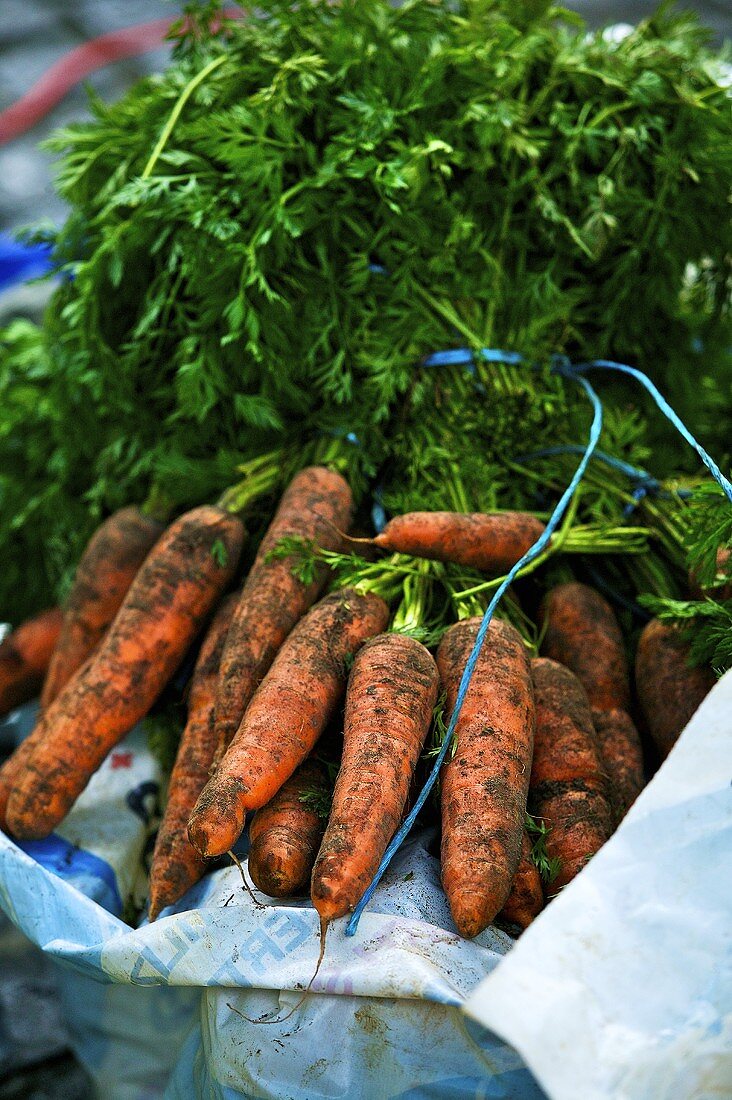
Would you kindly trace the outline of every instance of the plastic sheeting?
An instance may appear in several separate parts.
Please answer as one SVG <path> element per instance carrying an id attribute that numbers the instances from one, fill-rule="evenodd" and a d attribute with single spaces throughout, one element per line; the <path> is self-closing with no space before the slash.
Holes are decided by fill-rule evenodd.
<path id="1" fill-rule="evenodd" d="M 328 1097 L 538 1100 L 546 1094 L 559 1100 L 704 1100 L 732 1094 L 732 961 L 730 943 L 732 804 L 732 676 L 726 676 L 706 700 L 671 755 L 609 843 L 516 943 L 494 928 L 469 943 L 455 934 L 427 833 L 413 838 L 390 867 L 354 939 L 346 939 L 341 921 L 330 928 L 324 962 L 306 995 L 319 953 L 318 921 L 308 902 L 277 903 L 246 891 L 235 867 L 214 871 L 154 924 L 126 924 L 142 895 L 141 859 L 149 848 L 160 776 L 139 729 L 116 748 L 52 840 L 22 849 L 0 835 L 0 904 L 23 932 L 63 965 L 61 984 L 77 1050 L 103 1095 L 113 1100 L 264 1097 L 315 1100 Z"/>

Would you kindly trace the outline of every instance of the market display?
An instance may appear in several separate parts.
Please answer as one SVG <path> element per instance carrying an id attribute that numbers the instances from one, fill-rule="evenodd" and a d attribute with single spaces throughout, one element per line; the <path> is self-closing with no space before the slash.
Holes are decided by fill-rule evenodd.
<path id="1" fill-rule="evenodd" d="M 441 747 L 447 754 L 421 820 L 440 825 L 442 881 L 457 932 L 472 939 L 496 921 L 517 936 L 606 842 L 721 672 L 732 665 L 732 497 L 722 473 L 714 483 L 641 389 L 626 376 L 592 377 L 602 406 L 600 448 L 588 444 L 589 407 L 577 366 L 622 359 L 647 373 L 718 462 L 729 462 L 731 372 L 722 354 L 729 327 L 725 259 L 732 128 L 722 74 L 691 17 L 661 14 L 620 39 L 586 34 L 573 17 L 546 4 L 408 2 L 396 10 L 376 0 L 289 6 L 269 0 L 240 20 L 223 19 L 214 4 L 186 16 L 170 68 L 54 138 L 70 218 L 53 239 L 61 280 L 40 329 L 18 321 L 0 334 L 0 493 L 11 518 L 0 545 L 14 565 L 0 581 L 1 614 L 16 622 L 61 598 L 64 608 L 20 625 L 0 647 L 0 709 L 8 711 L 43 686 L 38 726 L 0 769 L 0 824 L 19 841 L 48 837 L 113 748 L 142 718 L 176 758 L 149 874 L 149 920 L 179 900 L 249 830 L 249 875 L 257 888 L 278 899 L 309 894 L 322 928 L 357 909 Z M 512 578 L 477 651 L 490 602 Z M 563 497 L 582 455 L 587 467 L 571 499 Z M 44 643 L 24 641 L 44 626 Z"/>

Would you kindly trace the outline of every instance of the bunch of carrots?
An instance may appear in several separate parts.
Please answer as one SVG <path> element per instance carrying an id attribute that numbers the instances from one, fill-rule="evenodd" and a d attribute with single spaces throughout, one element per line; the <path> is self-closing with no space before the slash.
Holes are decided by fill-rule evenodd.
<path id="1" fill-rule="evenodd" d="M 459 685 L 480 626 L 481 615 L 442 610 L 438 631 L 425 629 L 424 606 L 417 615 L 405 595 L 408 584 L 437 584 L 453 565 L 493 578 L 507 571 L 544 530 L 533 514 L 414 513 L 396 517 L 373 539 L 352 538 L 353 498 L 344 476 L 325 465 L 302 468 L 286 488 L 243 581 L 238 567 L 247 543 L 241 493 L 187 512 L 167 524 L 132 506 L 110 516 L 92 538 L 78 566 L 67 604 L 17 628 L 0 646 L 0 711 L 6 712 L 41 691 L 38 725 L 0 769 L 0 827 L 19 840 L 47 837 L 64 818 L 114 745 L 154 706 L 194 645 L 200 646 L 186 693 L 187 713 L 150 872 L 150 920 L 178 901 L 205 872 L 209 861 L 230 852 L 249 825 L 249 875 L 258 889 L 279 899 L 309 892 L 324 934 L 330 922 L 354 911 L 413 797 L 425 753 L 455 709 Z M 496 920 L 515 933 L 523 929 L 604 844 L 638 795 L 648 770 L 635 720 L 639 717 L 662 759 L 713 682 L 712 672 L 689 668 L 674 628 L 652 621 L 639 639 L 633 703 L 625 644 L 614 611 L 598 591 L 573 581 L 548 588 L 537 611 L 539 645 L 505 617 L 491 621 L 455 726 L 454 750 L 443 765 L 439 790 L 442 879 L 457 931 L 470 939 Z M 342 753 L 332 768 L 320 749 L 342 720 Z M 351 583 L 332 565 L 350 562 Z M 296 546 L 308 548 L 308 569 L 303 568 Z"/>

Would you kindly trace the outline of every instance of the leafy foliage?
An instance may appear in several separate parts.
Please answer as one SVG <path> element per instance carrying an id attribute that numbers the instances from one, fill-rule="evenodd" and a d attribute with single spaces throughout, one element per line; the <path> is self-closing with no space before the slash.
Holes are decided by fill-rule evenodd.
<path id="1" fill-rule="evenodd" d="M 697 489 L 685 514 L 685 545 L 690 576 L 700 598 L 678 599 L 658 597 L 648 594 L 640 597 L 639 602 L 661 620 L 678 624 L 684 638 L 690 644 L 689 661 L 695 665 L 710 665 L 719 676 L 732 666 L 732 526 L 732 508 L 729 501 L 715 484 L 707 484 Z"/>
<path id="2" fill-rule="evenodd" d="M 224 20 L 216 3 L 191 8 L 168 70 L 141 81 L 116 105 L 91 98 L 93 121 L 64 128 L 48 144 L 61 155 L 57 187 L 72 211 L 53 241 L 65 277 L 53 297 L 42 333 L 6 334 L 0 384 L 8 409 L 0 421 L 3 514 L 26 550 L 0 590 L 1 614 L 15 616 L 49 597 L 101 515 L 158 487 L 181 506 L 218 496 L 238 463 L 286 444 L 296 452 L 335 440 L 357 486 L 383 475 L 386 502 L 394 509 L 421 494 L 422 507 L 535 506 L 536 483 L 518 478 L 510 466 L 531 441 L 579 441 L 588 417 L 582 400 L 549 372 L 549 355 L 612 356 L 644 368 L 712 430 L 726 396 L 712 369 L 727 339 L 728 217 L 732 154 L 728 101 L 703 33 L 689 16 L 662 12 L 619 42 L 592 33 L 560 9 L 527 0 L 411 0 L 396 9 L 380 0 L 293 4 L 266 0 L 241 21 Z M 512 348 L 543 367 L 519 372 L 482 364 L 475 374 L 420 366 L 426 353 L 455 346 Z M 607 390 L 629 420 L 639 421 L 621 385 Z M 706 370 L 690 369 L 693 339 L 703 341 Z M 30 394 L 43 396 L 21 427 Z"/>
<path id="3" fill-rule="evenodd" d="M 721 601 L 709 600 L 697 601 L 686 601 L 658 598 L 647 595 L 640 598 L 640 602 L 661 620 L 678 624 L 682 629 L 682 637 L 690 644 L 689 663 L 693 665 L 709 665 L 719 676 L 732 667 L 732 599 Z"/>

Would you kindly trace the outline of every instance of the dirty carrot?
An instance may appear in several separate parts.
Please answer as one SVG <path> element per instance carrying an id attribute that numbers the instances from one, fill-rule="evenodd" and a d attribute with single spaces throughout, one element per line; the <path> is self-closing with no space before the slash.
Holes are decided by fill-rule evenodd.
<path id="1" fill-rule="evenodd" d="M 614 827 L 618 825 L 645 785 L 641 741 L 637 730 L 630 716 L 623 709 L 617 709 L 602 711 L 592 707 L 592 718 L 602 762 L 605 770 L 613 817 Z"/>
<path id="2" fill-rule="evenodd" d="M 550 889 L 554 892 L 569 882 L 608 839 L 612 831 L 612 820 L 603 766 L 597 744 L 587 696 L 579 680 L 569 669 L 548 658 L 538 658 L 531 663 L 536 709 L 536 731 L 530 786 L 531 813 L 543 821 L 547 828 L 545 844 L 548 857 L 559 862 L 559 871 Z"/>
<path id="3" fill-rule="evenodd" d="M 164 525 L 133 506 L 116 512 L 104 521 L 87 544 L 77 567 L 71 590 L 65 605 L 61 634 L 48 671 L 41 697 L 41 706 L 44 711 L 96 647 L 114 618 L 132 582 L 147 555 L 164 530 Z"/>
<path id="4" fill-rule="evenodd" d="M 288 637 L 252 699 L 232 743 L 200 797 L 189 822 L 189 837 L 203 857 L 219 856 L 233 847 L 242 831 L 247 812 L 265 806 L 312 749 L 344 694 L 350 661 L 360 646 L 370 637 L 382 632 L 388 620 L 388 607 L 380 597 L 348 587 L 326 596 L 309 611 Z"/>
<path id="5" fill-rule="evenodd" d="M 16 747 L 14 751 L 4 762 L 0 768 L 0 827 L 5 833 L 9 832 L 7 821 L 7 806 L 11 794 L 16 787 L 20 778 L 24 775 L 28 764 L 36 750 L 44 743 L 46 725 L 40 717 L 30 734 Z M 87 667 L 91 659 L 90 657 L 75 676 L 79 676 Z M 59 616 L 59 627 L 61 622 L 61 616 Z"/>
<path id="6" fill-rule="evenodd" d="M 396 633 L 385 633 L 370 640 L 358 651 L 349 677 L 345 705 L 343 757 L 336 782 L 330 818 L 312 874 L 311 897 L 324 929 L 329 922 L 352 911 L 370 883 L 389 842 L 402 818 L 412 779 L 431 721 L 438 693 L 439 675 L 433 657 L 418 640 Z"/>
<path id="7" fill-rule="evenodd" d="M 458 931 L 466 938 L 473 938 L 488 926 L 505 905 L 519 864 L 530 774 L 534 729 L 534 703 L 528 656 L 518 632 L 507 623 L 496 619 L 490 625 L 455 728 L 456 746 L 453 758 L 443 767 L 441 797 L 442 829 L 442 881 Z M 481 619 L 462 620 L 447 631 L 438 649 L 437 660 L 449 716 L 454 708 L 460 679 L 475 642 Z"/>
<path id="8" fill-rule="evenodd" d="M 52 608 L 44 611 L 21 624 L 0 643 L 0 716 L 33 698 L 40 689 L 60 633 L 63 614 L 59 608 Z"/>
<path id="9" fill-rule="evenodd" d="M 629 711 L 630 693 L 627 662 L 621 631 L 613 610 L 607 602 L 595 589 L 583 584 L 574 582 L 556 586 L 546 596 L 542 610 L 542 621 L 546 628 L 541 654 L 566 666 L 578 677 L 588 696 L 591 706 L 603 710 L 620 708 Z"/>
<path id="10" fill-rule="evenodd" d="M 248 858 L 248 867 L 253 883 L 268 896 L 281 898 L 294 897 L 307 893 L 313 866 L 327 822 L 330 791 L 325 767 L 316 761 L 307 759 L 293 774 L 267 804 L 255 813 L 249 829 L 250 848 Z"/>
<path id="11" fill-rule="evenodd" d="M 258 551 L 255 561 L 244 585 L 222 658 L 215 713 L 215 724 L 218 742 L 217 759 L 225 752 L 239 726 L 249 702 L 283 642 L 294 626 L 318 597 L 327 576 L 325 566 L 317 565 L 312 582 L 304 583 L 292 574 L 293 558 L 269 559 L 270 553 L 283 538 L 294 536 L 311 541 L 316 546 L 331 550 L 341 549 L 342 541 L 339 531 L 347 530 L 351 519 L 352 497 L 349 486 L 339 473 L 323 467 L 309 467 L 299 472 L 286 490 Z"/>
<path id="12" fill-rule="evenodd" d="M 635 663 L 637 696 L 646 724 L 662 758 L 666 757 L 684 728 L 715 683 L 715 676 L 708 667 L 692 667 L 688 664 L 689 646 L 683 639 L 681 630 L 674 625 L 652 620 L 645 627 L 640 636 Z"/>
<path id="13" fill-rule="evenodd" d="M 215 737 L 212 718 L 221 656 L 239 593 L 232 593 L 222 601 L 207 631 L 193 671 L 187 697 L 187 720 L 169 782 L 167 804 L 157 836 L 149 876 L 149 921 L 154 921 L 162 909 L 178 901 L 203 875 L 206 865 L 188 840 L 186 828 L 188 819 L 198 797 L 208 779 L 215 748 Z"/>
<path id="14" fill-rule="evenodd" d="M 161 537 L 141 568 L 107 634 L 85 668 L 76 675 L 51 705 L 39 725 L 39 743 L 9 799 L 7 809 L 7 827 L 21 839 L 44 838 L 61 821 L 112 747 L 145 715 L 166 684 L 231 579 L 240 554 L 244 531 L 241 521 L 217 507 L 202 506 L 178 518 Z"/>
<path id="15" fill-rule="evenodd" d="M 510 929 L 525 930 L 544 907 L 544 895 L 540 873 L 532 858 L 532 843 L 525 829 L 521 844 L 521 853 L 519 865 L 514 878 L 509 896 L 497 918 L 498 922 L 505 925 Z"/>
<path id="16" fill-rule="evenodd" d="M 506 572 L 536 541 L 544 531 L 544 524 L 530 513 L 508 512 L 491 514 L 446 512 L 414 512 L 394 517 L 370 543 L 382 549 L 440 561 L 457 563 L 495 574 Z"/>

